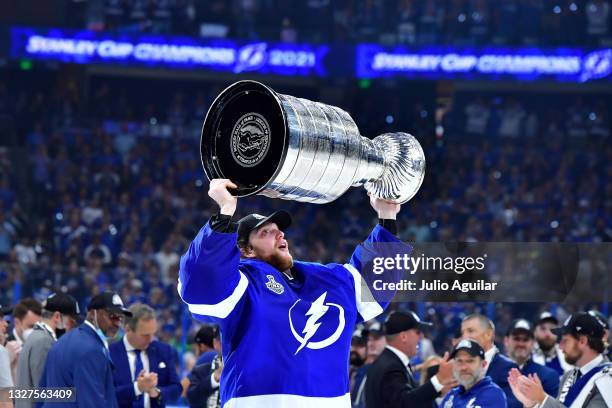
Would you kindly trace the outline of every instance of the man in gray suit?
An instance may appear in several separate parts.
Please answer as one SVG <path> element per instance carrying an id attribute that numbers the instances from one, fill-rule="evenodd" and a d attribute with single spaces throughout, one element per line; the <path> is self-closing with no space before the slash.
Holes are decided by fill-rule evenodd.
<path id="1" fill-rule="evenodd" d="M 536 375 L 522 376 L 518 370 L 512 370 L 509 376 L 509 380 L 513 393 L 524 406 L 530 408 L 612 408 L 612 364 L 604 360 L 602 353 L 604 349 L 603 339 L 604 331 L 604 325 L 598 318 L 588 313 L 577 313 L 566 320 L 565 325 L 552 331 L 561 338 L 561 348 L 568 364 L 574 364 L 576 368 L 566 373 L 562 378 L 559 393 L 556 399 L 544 392 L 540 379 Z"/>
<path id="2" fill-rule="evenodd" d="M 16 388 L 37 388 L 46 363 L 48 351 L 63 333 L 76 327 L 79 313 L 79 307 L 77 302 L 71 295 L 60 293 L 49 295 L 43 306 L 42 313 L 42 320 L 36 324 L 24 344 L 19 357 L 16 374 Z M 32 400 L 16 400 L 15 408 L 29 408 L 33 406 Z"/>

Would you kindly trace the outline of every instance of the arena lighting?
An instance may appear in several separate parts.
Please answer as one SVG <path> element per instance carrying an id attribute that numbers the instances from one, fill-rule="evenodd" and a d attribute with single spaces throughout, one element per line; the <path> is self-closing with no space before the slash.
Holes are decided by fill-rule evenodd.
<path id="1" fill-rule="evenodd" d="M 403 48 L 388 49 L 377 45 L 358 45 L 356 53 L 356 75 L 361 78 L 388 77 L 455 78 L 497 80 L 495 79 L 536 80 L 552 80 L 564 82 L 584 82 L 596 79 L 611 79 L 612 65 L 612 49 L 589 51 L 577 49 L 562 49 L 544 50 L 532 48 L 511 49 L 507 48 L 462 49 L 450 48 L 438 48 L 414 50 Z"/>
<path id="2" fill-rule="evenodd" d="M 321 77 L 326 74 L 322 62 L 329 49 L 324 45 L 316 46 L 301 44 L 288 44 L 261 42 L 251 43 L 226 40 L 205 40 L 192 38 L 146 35 L 124 35 L 55 29 L 41 30 L 14 26 L 11 30 L 11 58 L 27 58 L 86 64 L 94 63 L 132 65 L 161 66 L 175 68 L 204 69 L 237 73 L 252 72 L 267 74 L 302 76 L 316 75 Z"/>

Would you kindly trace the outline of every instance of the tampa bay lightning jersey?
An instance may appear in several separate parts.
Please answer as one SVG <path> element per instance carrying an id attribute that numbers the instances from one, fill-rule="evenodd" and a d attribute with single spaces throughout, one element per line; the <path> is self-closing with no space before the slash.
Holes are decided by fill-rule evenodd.
<path id="1" fill-rule="evenodd" d="M 301 283 L 296 285 L 288 282 L 281 272 L 265 262 L 254 259 L 241 259 L 237 244 L 237 233 L 217 233 L 206 223 L 181 259 L 178 288 L 179 294 L 195 318 L 220 325 L 224 367 L 221 378 L 221 400 L 224 408 L 277 408 L 282 407 L 299 408 L 312 407 L 323 408 L 350 407 L 349 380 L 348 372 L 351 337 L 356 322 L 377 317 L 386 307 L 389 301 L 373 301 L 368 282 L 360 273 L 367 243 L 399 243 L 398 238 L 378 224 L 363 244 L 358 246 L 347 264 L 321 264 L 295 261 L 292 270 Z"/>

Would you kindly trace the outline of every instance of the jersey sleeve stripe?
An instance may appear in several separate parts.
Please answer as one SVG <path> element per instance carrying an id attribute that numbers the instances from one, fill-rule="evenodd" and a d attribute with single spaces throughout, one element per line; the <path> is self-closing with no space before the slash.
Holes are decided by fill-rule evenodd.
<path id="1" fill-rule="evenodd" d="M 351 274 L 354 279 L 356 306 L 359 313 L 365 321 L 369 320 L 381 314 L 384 310 L 374 298 L 369 288 L 363 279 L 359 271 L 351 264 L 349 263 L 343 265 Z"/>
<path id="2" fill-rule="evenodd" d="M 240 279 L 232 294 L 223 300 L 216 304 L 201 304 L 187 303 L 183 298 L 183 301 L 188 305 L 188 309 L 193 313 L 208 316 L 220 318 L 222 319 L 227 317 L 234 309 L 246 292 L 249 282 L 246 276 L 240 271 Z M 178 287 L 179 296 L 181 293 L 181 282 L 179 278 Z"/>

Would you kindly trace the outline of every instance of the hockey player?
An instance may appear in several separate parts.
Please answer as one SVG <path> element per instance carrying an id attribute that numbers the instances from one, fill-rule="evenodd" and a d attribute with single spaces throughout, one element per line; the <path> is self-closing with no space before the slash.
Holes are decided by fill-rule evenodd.
<path id="1" fill-rule="evenodd" d="M 238 201 L 228 190 L 237 186 L 227 179 L 211 180 L 208 195 L 220 206 L 220 211 L 202 228 L 181 259 L 178 289 L 181 297 L 196 318 L 220 324 L 224 366 L 221 378 L 221 400 L 224 408 L 316 407 L 321 408 L 350 407 L 348 367 L 352 332 L 356 321 L 371 319 L 382 313 L 388 302 L 372 300 L 366 264 L 374 244 L 397 245 L 407 252 L 411 249 L 395 238 L 396 228 L 395 221 L 400 205 L 373 198 L 369 199 L 380 221 L 365 242 L 356 249 L 348 263 L 327 265 L 294 261 L 283 233 L 292 222 L 289 214 L 281 210 L 267 217 L 256 214 L 248 215 L 235 224 L 231 221 Z"/>

